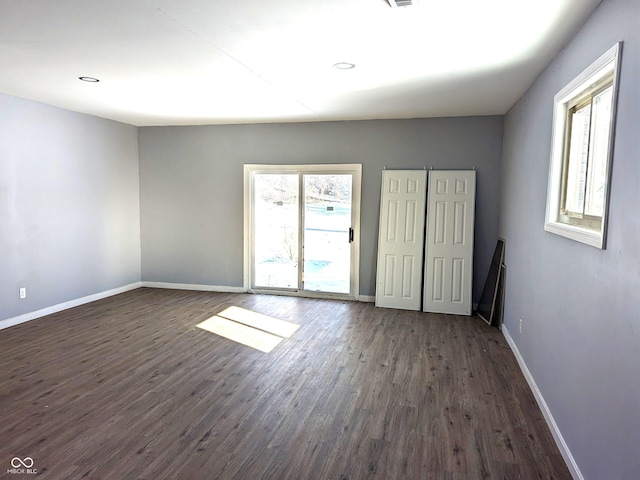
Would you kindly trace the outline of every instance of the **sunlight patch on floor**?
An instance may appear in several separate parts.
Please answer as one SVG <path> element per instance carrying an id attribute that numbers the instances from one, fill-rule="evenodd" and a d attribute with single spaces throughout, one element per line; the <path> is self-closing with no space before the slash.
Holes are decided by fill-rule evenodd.
<path id="1" fill-rule="evenodd" d="M 197 327 L 236 342 L 256 349 L 266 353 L 270 352 L 285 338 L 289 338 L 298 329 L 299 325 L 241 308 L 232 306 L 212 317 L 197 325 Z"/>
<path id="2" fill-rule="evenodd" d="M 293 333 L 299 328 L 299 325 L 238 307 L 232 306 L 217 314 L 222 317 L 241 323 L 250 327 L 256 328 L 284 338 L 290 338 Z"/>

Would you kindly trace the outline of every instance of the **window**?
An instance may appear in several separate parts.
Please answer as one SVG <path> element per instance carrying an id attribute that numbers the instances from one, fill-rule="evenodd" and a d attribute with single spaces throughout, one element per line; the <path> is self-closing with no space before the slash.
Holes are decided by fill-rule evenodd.
<path id="1" fill-rule="evenodd" d="M 556 95 L 554 101 L 553 132 L 545 230 L 600 248 L 605 248 L 607 203 L 609 190 L 618 75 L 621 44 L 618 43 Z"/>

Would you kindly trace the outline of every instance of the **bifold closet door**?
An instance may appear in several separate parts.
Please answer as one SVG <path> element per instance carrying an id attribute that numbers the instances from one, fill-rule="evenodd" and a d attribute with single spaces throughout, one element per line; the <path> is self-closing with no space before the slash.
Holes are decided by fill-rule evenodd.
<path id="1" fill-rule="evenodd" d="M 472 284 L 476 171 L 435 171 L 431 170 L 429 174 L 427 193 L 427 213 L 425 275 L 423 310 L 429 312 L 468 315 L 472 314 Z"/>
<path id="2" fill-rule="evenodd" d="M 420 310 L 422 286 L 422 267 L 424 248 L 424 228 L 427 172 L 423 170 L 383 170 L 382 183 L 378 251 L 376 293 L 376 306 L 412 310 Z"/>

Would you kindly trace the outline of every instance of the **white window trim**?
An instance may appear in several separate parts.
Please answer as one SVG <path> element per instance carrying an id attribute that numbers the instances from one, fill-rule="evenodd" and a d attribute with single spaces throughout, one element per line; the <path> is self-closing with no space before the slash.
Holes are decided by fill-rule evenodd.
<path id="1" fill-rule="evenodd" d="M 544 229 L 549 232 L 602 249 L 606 246 L 607 219 L 609 202 L 617 101 L 618 93 L 618 81 L 621 59 L 622 41 L 615 45 L 555 95 L 554 100 L 553 123 L 546 215 Z M 567 120 L 568 102 L 598 81 L 613 72 L 613 93 L 607 162 L 605 185 L 604 207 L 600 231 L 592 230 L 578 226 L 566 224 L 559 221 L 565 141 L 567 126 Z"/>
<path id="2" fill-rule="evenodd" d="M 261 164 L 244 164 L 244 269 L 243 276 L 244 290 L 253 293 L 276 293 L 282 295 L 300 296 L 316 298 L 331 298 L 353 300 L 359 300 L 360 238 L 361 186 L 362 180 L 362 164 L 305 164 L 283 165 Z M 351 266 L 351 294 L 327 293 L 323 292 L 274 290 L 253 290 L 251 285 L 252 265 L 253 261 L 252 254 L 254 246 L 253 231 L 253 202 L 252 179 L 255 174 L 268 173 L 316 173 L 321 174 L 330 172 L 337 173 L 353 173 L 353 199 L 352 222 L 354 230 L 354 238 L 352 244 L 353 260 Z"/>

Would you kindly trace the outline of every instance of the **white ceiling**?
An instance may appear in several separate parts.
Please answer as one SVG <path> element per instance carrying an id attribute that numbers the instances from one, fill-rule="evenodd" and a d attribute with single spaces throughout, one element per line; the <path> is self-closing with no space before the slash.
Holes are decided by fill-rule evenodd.
<path id="1" fill-rule="evenodd" d="M 0 0 L 0 92 L 140 126 L 343 120 L 504 114 L 591 13 L 601 0 L 421 0 L 419 5 L 392 9 L 386 0 Z M 339 61 L 357 64 L 353 70 L 337 70 L 332 66 Z M 97 77 L 100 83 L 79 82 L 79 76 Z"/>

